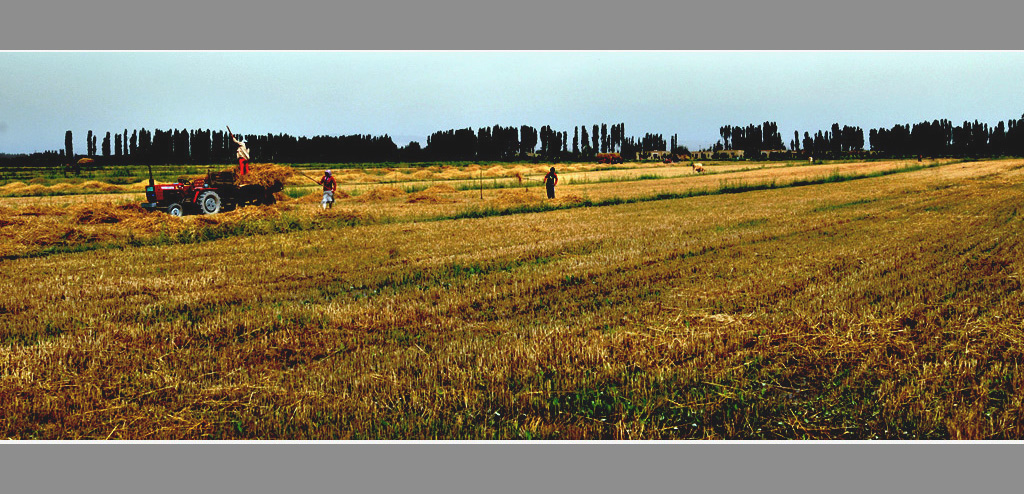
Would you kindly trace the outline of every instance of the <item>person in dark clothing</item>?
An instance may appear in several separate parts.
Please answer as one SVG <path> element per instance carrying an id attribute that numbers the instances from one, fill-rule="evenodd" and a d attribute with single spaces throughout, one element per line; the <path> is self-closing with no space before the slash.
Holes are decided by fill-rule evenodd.
<path id="1" fill-rule="evenodd" d="M 558 181 L 558 177 L 555 171 L 555 167 L 551 167 L 549 172 L 544 176 L 543 181 L 546 187 L 547 197 L 549 199 L 555 198 L 555 194 L 554 189 Z"/>

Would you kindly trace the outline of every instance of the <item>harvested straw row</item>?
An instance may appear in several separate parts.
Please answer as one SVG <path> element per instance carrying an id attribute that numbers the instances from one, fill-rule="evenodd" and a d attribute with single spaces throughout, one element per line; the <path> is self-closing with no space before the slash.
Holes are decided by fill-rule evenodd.
<path id="1" fill-rule="evenodd" d="M 67 208 L 73 222 L 83 224 L 117 223 L 130 218 L 138 218 L 147 214 L 138 204 L 116 205 L 112 203 L 88 203 Z"/>
<path id="2" fill-rule="evenodd" d="M 398 187 L 387 185 L 374 188 L 356 197 L 359 202 L 388 202 L 394 199 L 406 196 L 407 194 L 404 190 Z"/>
<path id="3" fill-rule="evenodd" d="M 95 181 L 88 181 L 78 184 L 64 183 L 60 183 L 48 186 L 36 183 L 28 184 L 16 181 L 0 186 L 0 195 L 11 196 L 20 196 L 43 195 L 61 193 L 65 194 L 78 192 L 80 193 L 103 192 L 122 192 L 128 190 L 124 187 L 107 183 Z"/>

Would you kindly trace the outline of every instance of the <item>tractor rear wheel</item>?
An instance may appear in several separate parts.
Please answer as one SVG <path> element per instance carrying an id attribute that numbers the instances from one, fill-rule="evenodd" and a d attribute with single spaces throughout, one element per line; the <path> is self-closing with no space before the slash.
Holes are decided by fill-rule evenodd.
<path id="1" fill-rule="evenodd" d="M 184 215 L 184 212 L 181 204 L 175 203 L 171 203 L 167 208 L 167 213 L 172 216 L 180 217 Z"/>
<path id="2" fill-rule="evenodd" d="M 201 193 L 197 199 L 197 203 L 202 213 L 207 214 L 215 214 L 221 211 L 221 198 L 215 191 L 209 190 Z"/>

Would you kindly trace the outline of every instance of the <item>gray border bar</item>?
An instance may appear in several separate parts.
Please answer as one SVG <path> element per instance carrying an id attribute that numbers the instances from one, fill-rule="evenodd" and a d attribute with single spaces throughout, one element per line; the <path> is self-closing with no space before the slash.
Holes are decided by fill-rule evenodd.
<path id="1" fill-rule="evenodd" d="M 989 0 L 968 2 L 908 0 L 837 2 L 805 0 L 691 2 L 582 0 L 521 0 L 514 2 L 481 2 L 477 0 L 334 2 L 295 0 L 284 2 L 227 0 L 144 3 L 115 0 L 84 2 L 43 0 L 8 4 L 0 21 L 0 50 L 272 50 L 550 50 L 714 50 L 959 49 L 1020 49 L 1019 24 L 1024 7 L 1019 3 Z"/>

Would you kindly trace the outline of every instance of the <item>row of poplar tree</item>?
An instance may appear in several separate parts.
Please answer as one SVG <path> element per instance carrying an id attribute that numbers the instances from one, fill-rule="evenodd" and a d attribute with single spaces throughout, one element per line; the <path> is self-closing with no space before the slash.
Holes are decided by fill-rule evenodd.
<path id="1" fill-rule="evenodd" d="M 959 126 L 946 119 L 920 122 L 916 124 L 897 124 L 890 128 L 869 129 L 868 143 L 873 154 L 885 157 L 928 156 L 969 157 L 1004 156 L 1024 156 L 1024 115 L 1019 119 L 1010 119 L 992 126 L 978 121 L 965 121 Z M 772 122 L 766 122 L 760 125 L 749 125 L 745 127 L 724 126 L 719 129 L 723 140 L 713 145 L 713 150 L 736 149 L 749 156 L 763 152 L 784 150 L 791 153 L 824 157 L 839 157 L 864 151 L 865 138 L 863 128 L 833 123 L 829 131 L 819 131 L 813 135 L 805 131 L 802 138 L 796 130 L 787 150 L 784 146 L 776 124 Z"/>
<path id="2" fill-rule="evenodd" d="M 836 157 L 864 150 L 864 136 L 862 128 L 845 125 L 841 127 L 835 122 L 829 131 L 817 131 L 813 136 L 805 131 L 802 140 L 798 131 L 794 131 L 794 136 L 787 149 L 775 122 L 765 122 L 760 125 L 749 125 L 745 127 L 733 126 L 722 126 L 719 131 L 724 141 L 719 141 L 713 146 L 712 151 L 727 150 L 743 150 L 745 156 L 754 156 L 766 152 L 773 154 L 778 153 L 793 155 L 797 154 L 823 157 L 828 156 Z"/>
<path id="3" fill-rule="evenodd" d="M 626 136 L 624 123 L 575 126 L 571 135 L 547 125 L 537 128 L 525 125 L 454 129 L 432 133 L 423 147 L 416 141 L 400 147 L 388 136 L 361 135 L 298 137 L 285 134 L 244 135 L 253 161 L 291 163 L 408 162 L 475 160 L 517 160 L 535 158 L 554 160 L 588 159 L 599 153 L 616 152 L 628 159 L 644 156 L 653 151 L 688 152 L 675 134 L 667 144 L 662 134 L 647 133 L 642 136 Z M 65 149 L 15 157 L 6 156 L 0 163 L 61 164 L 86 156 L 110 164 L 134 162 L 189 164 L 227 163 L 234 161 L 235 146 L 227 132 L 206 129 L 170 130 L 125 129 L 118 133 L 107 132 L 101 137 L 89 130 L 84 151 L 76 155 L 72 131 L 65 132 Z M 1008 155 L 1024 157 L 1024 118 L 1012 119 L 993 126 L 976 121 L 955 125 L 944 119 L 869 130 L 868 138 L 871 153 L 882 157 L 925 156 L 975 157 Z M 770 150 L 788 156 L 838 157 L 865 152 L 864 130 L 858 127 L 835 123 L 826 131 L 795 133 L 787 148 L 775 122 L 765 122 L 758 125 L 724 126 L 719 129 L 722 137 L 710 150 L 744 150 L 748 158 Z"/>
<path id="4" fill-rule="evenodd" d="M 549 126 L 542 126 L 539 130 L 530 126 L 512 127 L 493 126 L 479 128 L 474 132 L 471 128 L 447 130 L 433 133 L 427 138 L 427 145 L 420 155 L 430 161 L 485 160 L 511 160 L 534 156 L 550 159 L 564 159 L 591 158 L 598 153 L 616 152 L 626 156 L 636 156 L 658 150 L 665 150 L 665 141 L 661 135 L 648 133 L 641 138 L 625 136 L 625 123 L 611 125 L 603 124 L 586 125 L 574 127 L 571 141 L 567 131 L 558 131 Z"/>
<path id="5" fill-rule="evenodd" d="M 297 137 L 285 134 L 248 135 L 240 136 L 246 143 L 253 161 L 304 163 L 321 162 L 383 162 L 406 161 L 509 160 L 537 157 L 548 159 L 567 159 L 592 157 L 597 153 L 618 152 L 629 156 L 666 148 L 662 135 L 649 133 L 640 138 L 625 136 L 625 125 L 620 123 L 609 126 L 605 124 L 575 127 L 570 146 L 569 134 L 544 125 L 539 129 L 530 126 L 508 127 L 497 125 L 491 127 L 456 129 L 435 132 L 429 136 L 425 148 L 415 141 L 399 148 L 388 135 L 380 136 L 364 135 Z M 98 134 L 87 132 L 85 154 L 75 154 L 74 137 L 71 131 L 66 132 L 63 156 L 74 158 L 85 157 L 99 159 L 107 163 L 142 161 L 157 163 L 226 163 L 234 160 L 236 146 L 227 132 L 204 129 L 186 130 L 133 130 L 130 134 L 126 128 L 121 134 L 107 132 L 100 143 Z"/>

